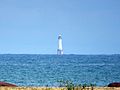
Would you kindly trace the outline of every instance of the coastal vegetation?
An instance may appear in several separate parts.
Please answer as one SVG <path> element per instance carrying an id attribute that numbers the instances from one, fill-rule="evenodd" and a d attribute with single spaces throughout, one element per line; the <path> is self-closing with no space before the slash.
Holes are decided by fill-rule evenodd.
<path id="1" fill-rule="evenodd" d="M 71 81 L 66 80 L 68 81 L 61 80 L 57 82 L 61 83 L 60 84 L 60 87 L 66 87 L 67 90 L 87 90 L 85 89 L 90 90 L 94 90 L 94 87 L 97 85 L 95 84 L 85 84 L 87 83 L 83 84 L 75 84 Z"/>

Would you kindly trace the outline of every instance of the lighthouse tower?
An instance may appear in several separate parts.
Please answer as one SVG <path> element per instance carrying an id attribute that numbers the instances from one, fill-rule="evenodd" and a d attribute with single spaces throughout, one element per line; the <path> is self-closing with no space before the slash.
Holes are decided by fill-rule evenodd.
<path id="1" fill-rule="evenodd" d="M 57 53 L 58 55 L 62 55 L 63 53 L 62 42 L 62 38 L 60 34 L 58 37 L 58 46 Z"/>

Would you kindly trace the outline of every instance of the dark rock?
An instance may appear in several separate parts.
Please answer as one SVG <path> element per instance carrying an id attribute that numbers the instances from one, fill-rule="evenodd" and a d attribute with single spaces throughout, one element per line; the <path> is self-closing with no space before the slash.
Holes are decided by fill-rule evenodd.
<path id="1" fill-rule="evenodd" d="M 0 82 L 0 86 L 5 86 L 12 87 L 16 87 L 16 85 L 4 82 Z"/>
<path id="2" fill-rule="evenodd" d="M 111 83 L 107 86 L 110 87 L 120 87 L 120 82 L 113 82 L 115 83 Z"/>

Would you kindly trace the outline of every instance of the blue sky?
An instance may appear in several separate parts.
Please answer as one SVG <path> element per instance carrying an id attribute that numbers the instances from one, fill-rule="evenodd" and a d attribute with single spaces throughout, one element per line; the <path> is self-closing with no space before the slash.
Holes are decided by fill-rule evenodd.
<path id="1" fill-rule="evenodd" d="M 62 34 L 63 42 L 64 53 L 69 54 L 116 54 L 120 53 L 120 0 L 0 0 L 0 52 L 1 54 L 6 53 L 15 53 L 20 54 L 24 53 L 33 54 L 56 54 L 58 40 L 57 39 L 59 34 Z"/>

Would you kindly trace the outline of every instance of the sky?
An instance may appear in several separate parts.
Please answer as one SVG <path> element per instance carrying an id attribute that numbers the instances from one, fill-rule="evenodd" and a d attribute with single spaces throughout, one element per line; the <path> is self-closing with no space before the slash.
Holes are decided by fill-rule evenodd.
<path id="1" fill-rule="evenodd" d="M 62 36 L 64 53 L 67 54 L 120 54 L 120 0 L 0 0 L 0 54 L 56 54 L 58 46 L 58 35 L 61 34 Z"/>

